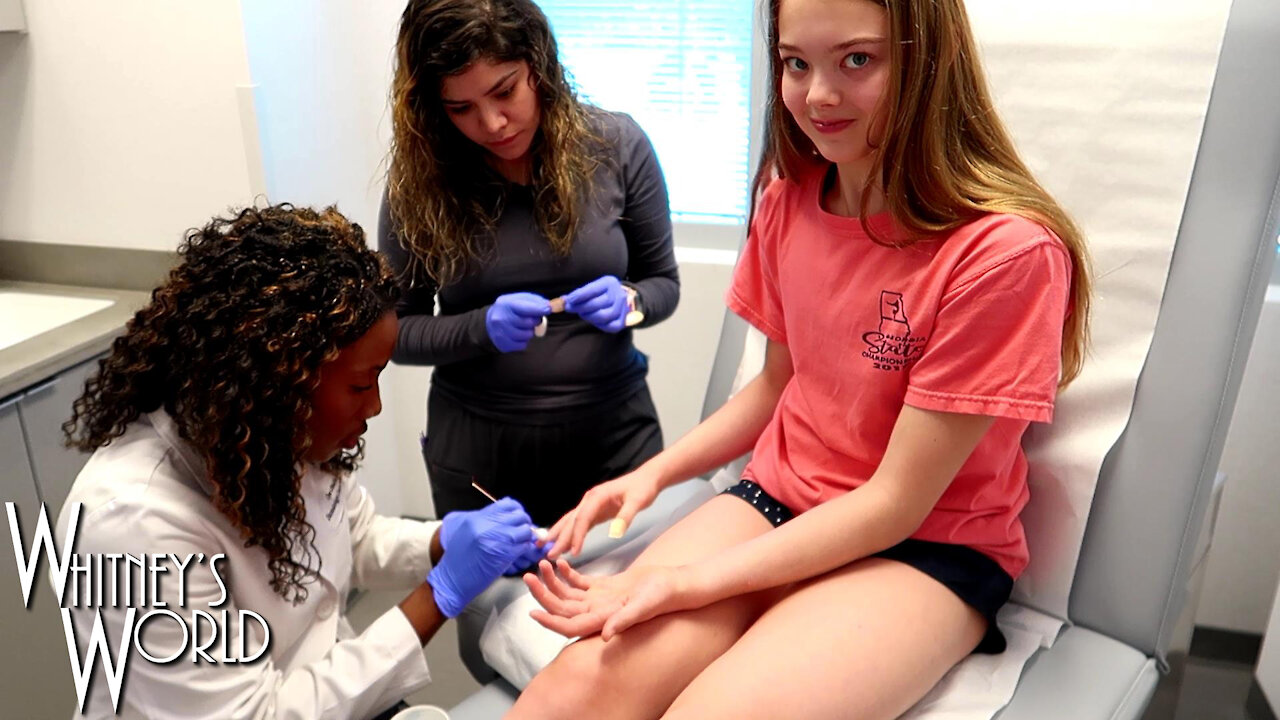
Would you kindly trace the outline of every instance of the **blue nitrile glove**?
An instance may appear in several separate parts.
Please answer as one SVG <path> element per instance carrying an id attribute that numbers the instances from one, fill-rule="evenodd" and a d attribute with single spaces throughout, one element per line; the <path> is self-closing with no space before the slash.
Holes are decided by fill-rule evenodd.
<path id="1" fill-rule="evenodd" d="M 553 547 L 555 543 L 548 543 L 542 547 L 537 547 L 536 544 L 514 561 L 510 567 L 504 573 L 505 576 L 519 576 L 532 569 L 548 554 Z"/>
<path id="2" fill-rule="evenodd" d="M 536 538 L 532 521 L 517 500 L 505 498 L 480 510 L 452 512 L 446 515 L 441 525 L 440 538 L 444 553 L 440 561 L 430 572 L 426 580 L 432 587 L 437 606 L 446 617 L 456 617 L 471 600 L 535 547 Z"/>
<path id="3" fill-rule="evenodd" d="M 620 281 L 615 276 L 603 276 L 565 295 L 565 311 L 577 314 L 592 325 L 605 332 L 616 333 L 624 329 L 627 314 L 630 310 L 627 293 Z"/>
<path id="4" fill-rule="evenodd" d="M 486 312 L 485 321 L 486 330 L 493 344 L 503 353 L 524 350 L 534 335 L 534 330 L 551 311 L 549 301 L 537 294 L 523 292 L 500 295 Z"/>

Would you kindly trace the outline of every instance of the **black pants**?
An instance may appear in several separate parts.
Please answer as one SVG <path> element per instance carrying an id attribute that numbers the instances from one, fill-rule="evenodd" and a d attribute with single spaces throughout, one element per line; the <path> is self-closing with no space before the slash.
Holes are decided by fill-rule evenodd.
<path id="1" fill-rule="evenodd" d="M 655 408 L 647 387 L 617 404 L 584 412 L 582 416 L 555 424 L 521 424 L 482 417 L 438 392 L 430 392 L 428 407 L 428 432 L 421 443 L 438 518 L 454 510 L 476 510 L 490 502 L 470 485 L 473 481 L 498 498 L 508 495 L 520 501 L 536 524 L 548 527 L 578 504 L 586 489 L 629 472 L 662 450 L 663 442 Z"/>

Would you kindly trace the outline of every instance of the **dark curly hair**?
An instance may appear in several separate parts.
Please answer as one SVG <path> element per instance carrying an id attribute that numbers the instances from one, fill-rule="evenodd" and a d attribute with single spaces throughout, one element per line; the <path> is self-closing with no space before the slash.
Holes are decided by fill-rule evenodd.
<path id="1" fill-rule="evenodd" d="M 182 436 L 205 458 L 215 506 L 242 532 L 246 547 L 260 546 L 268 553 L 274 592 L 300 603 L 319 571 L 314 528 L 305 520 L 305 506 L 299 493 L 305 458 L 313 442 L 307 429 L 320 367 L 369 330 L 394 305 L 398 292 L 394 275 L 379 255 L 366 247 L 363 230 L 331 207 L 320 211 L 283 205 L 245 209 L 187 232 L 179 250 L 182 260 L 115 341 L 62 428 L 70 445 L 89 452 L 109 444 L 142 414 L 163 408 L 174 420 Z M 353 470 L 362 452 L 362 444 L 352 452 L 341 452 L 320 466 L 337 478 Z"/>

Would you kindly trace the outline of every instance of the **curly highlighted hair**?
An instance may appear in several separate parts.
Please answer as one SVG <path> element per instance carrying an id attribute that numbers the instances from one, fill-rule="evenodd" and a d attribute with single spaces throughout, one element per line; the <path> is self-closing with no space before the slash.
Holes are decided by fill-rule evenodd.
<path id="1" fill-rule="evenodd" d="M 488 248 L 481 243 L 502 212 L 502 197 L 496 193 L 480 149 L 463 135 L 445 113 L 440 95 L 443 78 L 463 72 L 479 59 L 497 62 L 527 61 L 540 107 L 539 132 L 532 147 L 535 221 L 556 254 L 568 255 L 601 161 L 602 138 L 588 108 L 579 102 L 560 62 L 556 43 L 546 17 L 532 0 L 411 0 L 402 14 L 391 94 L 393 137 L 389 156 L 388 199 L 404 245 L 428 277 L 441 287 L 463 275 L 469 262 L 486 259 Z"/>
<path id="2" fill-rule="evenodd" d="M 216 507 L 242 532 L 247 547 L 261 546 L 268 554 L 274 592 L 300 603 L 319 570 L 314 528 L 307 522 L 300 489 L 305 459 L 313 443 L 307 429 L 321 366 L 366 333 L 394 305 L 398 291 L 394 276 L 380 256 L 366 247 L 363 231 L 332 207 L 318 211 L 286 205 L 245 209 L 187 232 L 179 250 L 181 261 L 114 342 L 63 427 L 69 444 L 89 452 L 109 444 L 144 413 L 162 408 L 174 419 L 181 435 L 204 457 Z M 338 477 L 354 470 L 363 446 L 329 459 L 320 467 Z"/>

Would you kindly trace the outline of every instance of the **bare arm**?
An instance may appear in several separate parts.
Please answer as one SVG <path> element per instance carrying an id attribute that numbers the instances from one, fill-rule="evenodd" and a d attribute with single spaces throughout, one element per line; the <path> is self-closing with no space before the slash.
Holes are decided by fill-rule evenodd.
<path id="1" fill-rule="evenodd" d="M 428 582 L 423 581 L 413 592 L 400 602 L 398 607 L 404 614 L 416 633 L 420 642 L 424 645 L 443 625 L 446 619 L 436 604 L 433 590 Z"/>
<path id="2" fill-rule="evenodd" d="M 649 461 L 660 480 L 659 489 L 703 474 L 734 460 L 752 449 L 774 414 L 783 391 L 794 373 L 790 352 L 786 345 L 770 340 L 767 345 L 764 367 L 758 375 L 719 409 L 669 448 Z"/>
<path id="3" fill-rule="evenodd" d="M 790 352 L 786 345 L 769 340 L 763 370 L 727 403 L 674 444 L 631 473 L 593 488 L 586 493 L 581 503 L 551 527 L 547 541 L 555 544 L 550 557 L 580 552 L 587 533 L 597 523 L 611 516 L 625 529 L 639 511 L 648 506 L 663 488 L 699 475 L 721 466 L 750 450 L 774 415 L 781 395 L 794 374 Z"/>
<path id="4" fill-rule="evenodd" d="M 708 602 L 817 576 L 906 540 L 919 527 L 993 422 L 992 417 L 939 412 L 904 406 L 897 420 L 883 459 L 872 478 L 859 488 L 804 513 L 778 529 L 687 568 L 691 594 Z"/>

